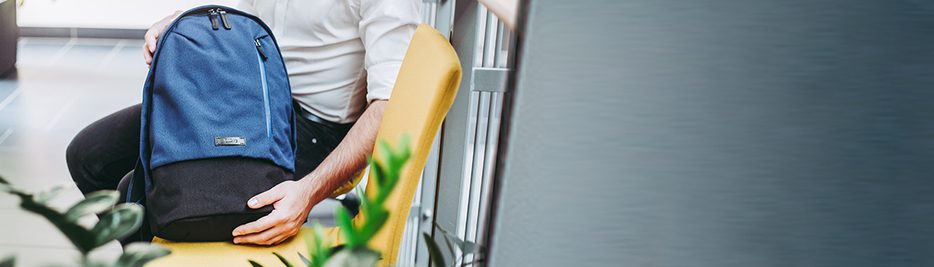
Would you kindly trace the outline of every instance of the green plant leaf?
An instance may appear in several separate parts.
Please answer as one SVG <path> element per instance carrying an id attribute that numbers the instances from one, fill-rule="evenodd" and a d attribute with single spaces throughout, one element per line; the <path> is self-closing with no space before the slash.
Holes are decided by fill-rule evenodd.
<path id="1" fill-rule="evenodd" d="M 462 249 L 463 253 L 468 254 L 472 254 L 479 253 L 480 251 L 480 246 L 474 242 L 470 241 L 463 241 Z"/>
<path id="2" fill-rule="evenodd" d="M 375 207 L 371 211 L 363 215 L 366 219 L 362 227 L 357 231 L 358 235 L 358 238 L 363 239 L 364 243 L 369 240 L 377 234 L 378 230 L 382 228 L 388 218 L 388 212 L 380 207 Z"/>
<path id="3" fill-rule="evenodd" d="M 464 255 L 462 254 L 459 255 L 454 249 L 452 243 L 451 238 L 447 235 L 442 235 L 443 238 L 450 254 L 454 259 L 455 264 L 457 263 L 456 262 L 460 261 Z"/>
<path id="4" fill-rule="evenodd" d="M 445 259 L 438 246 L 434 239 L 430 237 L 427 233 L 422 233 L 428 248 L 429 253 L 431 260 L 436 267 L 444 267 L 448 266 Z"/>
<path id="5" fill-rule="evenodd" d="M 28 193 L 15 187 L 11 184 L 4 178 L 0 176 L 0 191 L 4 191 L 21 197 L 25 196 L 29 196 L 32 195 Z"/>
<path id="6" fill-rule="evenodd" d="M 9 192 L 11 192 L 11 188 L 12 189 L 9 183 L 1 176 L 0 177 L 0 191 Z"/>
<path id="7" fill-rule="evenodd" d="M 65 213 L 65 219 L 72 221 L 76 221 L 83 216 L 91 214 L 98 214 L 111 209 L 118 201 L 120 194 L 119 192 L 111 190 L 103 190 L 89 194 L 82 200 L 70 208 Z"/>
<path id="8" fill-rule="evenodd" d="M 272 254 L 276 256 L 286 267 L 294 267 L 291 262 L 290 262 L 284 257 L 280 254 L 276 252 L 272 252 Z"/>
<path id="9" fill-rule="evenodd" d="M 437 225 L 437 229 L 447 238 L 448 238 L 455 243 L 462 253 L 467 254 L 471 254 L 479 252 L 480 247 L 476 243 L 469 241 L 465 241 L 459 237 Z"/>
<path id="10" fill-rule="evenodd" d="M 311 260 L 306 257 L 299 252 L 296 252 L 296 253 L 306 266 L 312 266 Z"/>
<path id="11" fill-rule="evenodd" d="M 33 199 L 37 202 L 42 203 L 46 203 L 53 198 L 60 194 L 65 188 L 64 186 L 55 186 L 47 190 L 38 193 L 33 196 Z"/>
<path id="12" fill-rule="evenodd" d="M 379 143 L 379 147 L 384 154 L 382 161 L 370 166 L 376 171 L 375 175 L 382 173 L 380 181 L 377 185 L 377 192 L 373 202 L 378 203 L 385 201 L 393 190 L 400 179 L 402 170 L 410 155 L 407 138 L 408 137 L 404 136 L 400 142 L 400 151 L 394 150 L 388 143 L 383 140 Z"/>
<path id="13" fill-rule="evenodd" d="M 251 265 L 253 267 L 263 267 L 263 265 L 258 263 L 258 262 L 252 260 L 248 260 L 248 261 Z"/>
<path id="14" fill-rule="evenodd" d="M 382 153 L 382 158 L 378 159 L 377 165 L 384 165 L 380 167 L 388 166 L 390 168 L 394 165 L 393 162 L 394 157 L 393 156 L 394 153 L 392 148 L 389 143 L 384 140 L 380 140 L 378 143 L 378 147 Z M 385 185 L 386 175 L 382 178 L 383 182 L 377 185 L 383 186 Z"/>
<path id="15" fill-rule="evenodd" d="M 324 266 L 327 267 L 360 267 L 375 266 L 380 259 L 379 253 L 366 248 L 357 248 L 353 249 L 345 249 L 333 255 Z"/>
<path id="16" fill-rule="evenodd" d="M 365 196 L 360 199 L 361 203 L 360 205 L 364 220 L 363 224 L 356 232 L 359 239 L 366 240 L 370 240 L 385 223 L 388 218 L 388 213 L 383 206 L 383 203 L 372 200 Z M 358 194 L 362 194 L 362 192 L 358 192 Z"/>
<path id="17" fill-rule="evenodd" d="M 476 259 L 475 259 L 469 262 L 464 263 L 460 266 L 467 266 L 475 264 L 478 264 L 484 262 L 484 259 L 480 258 Z"/>
<path id="18" fill-rule="evenodd" d="M 331 254 L 330 244 L 324 238 L 324 231 L 322 226 L 315 221 L 312 226 L 313 232 L 313 236 L 308 243 L 312 242 L 315 244 L 307 244 L 309 249 L 309 254 L 312 260 L 305 260 L 307 266 L 318 267 L 322 267 L 328 260 Z"/>
<path id="19" fill-rule="evenodd" d="M 85 228 L 77 223 L 65 220 L 64 215 L 43 203 L 36 202 L 31 194 L 16 189 L 12 186 L 7 186 L 8 192 L 19 197 L 21 201 L 20 206 L 25 210 L 41 216 L 45 218 L 60 230 L 76 248 L 84 254 L 95 248 L 94 239 L 93 235 Z"/>
<path id="20" fill-rule="evenodd" d="M 143 210 L 140 205 L 133 203 L 123 203 L 118 205 L 112 210 L 100 216 L 100 221 L 90 230 L 96 239 L 94 243 L 98 246 L 102 245 L 113 240 L 125 237 L 133 233 L 141 226 L 143 217 Z"/>
<path id="21" fill-rule="evenodd" d="M 355 247 L 360 245 L 351 219 L 347 210 L 343 207 L 338 207 L 336 212 L 335 217 L 342 233 L 346 241 L 346 246 L 351 247 Z"/>
<path id="22" fill-rule="evenodd" d="M 370 168 L 373 172 L 373 178 L 377 189 L 384 188 L 384 181 L 387 174 L 385 170 L 382 165 L 375 161 L 376 160 L 371 159 L 370 164 Z M 360 197 L 362 199 L 368 197 L 365 194 L 361 194 Z M 376 201 L 380 201 L 377 197 Z"/>
<path id="23" fill-rule="evenodd" d="M 170 250 L 161 246 L 153 244 L 141 242 L 134 242 L 125 247 L 122 255 L 118 259 L 114 265 L 116 267 L 141 267 L 151 261 L 170 254 Z"/>
<path id="24" fill-rule="evenodd" d="M 15 258 L 12 256 L 6 256 L 2 258 L 0 258 L 0 267 L 13 267 L 15 264 Z"/>

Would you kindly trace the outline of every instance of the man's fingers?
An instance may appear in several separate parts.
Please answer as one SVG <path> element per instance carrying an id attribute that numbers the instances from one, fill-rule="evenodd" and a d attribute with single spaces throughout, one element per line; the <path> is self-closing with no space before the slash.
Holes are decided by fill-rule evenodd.
<path id="1" fill-rule="evenodd" d="M 150 30 L 146 35 L 145 38 L 146 47 L 148 48 L 148 52 L 150 53 L 154 53 L 160 33 L 159 32 Z"/>
<path id="2" fill-rule="evenodd" d="M 146 45 L 148 49 L 149 54 L 151 54 L 155 52 L 155 49 L 157 45 L 158 39 L 155 39 L 159 37 L 152 37 L 152 38 L 147 40 L 146 43 Z"/>
<path id="3" fill-rule="evenodd" d="M 144 44 L 142 48 L 146 64 L 151 66 L 152 61 L 152 57 L 155 50 L 156 43 L 155 38 L 156 38 L 152 30 L 148 30 L 144 37 Z"/>
<path id="4" fill-rule="evenodd" d="M 268 230 L 268 234 L 261 233 L 257 233 L 255 239 L 248 239 L 244 241 L 247 243 L 262 245 L 275 245 L 280 243 L 294 236 L 298 233 L 298 230 L 283 225 L 278 227 Z"/>
<path id="5" fill-rule="evenodd" d="M 281 218 L 278 213 L 273 212 L 253 222 L 248 223 L 240 226 L 234 229 L 232 233 L 233 236 L 239 236 L 251 234 L 261 232 L 274 227 L 284 222 L 284 219 Z"/>
<path id="6" fill-rule="evenodd" d="M 235 237 L 233 241 L 236 244 L 255 244 L 264 245 L 268 244 L 271 239 L 275 237 L 278 232 L 282 231 L 277 228 L 273 228 L 259 233 L 257 233 L 248 235 L 240 236 Z"/>
<path id="7" fill-rule="evenodd" d="M 248 200 L 247 205 L 251 208 L 255 209 L 263 207 L 274 203 L 278 201 L 284 197 L 284 191 L 281 183 L 280 184 L 264 192 L 259 194 Z"/>
<path id="8" fill-rule="evenodd" d="M 148 50 L 148 45 L 144 44 L 142 48 L 143 50 L 144 58 L 147 65 L 151 65 L 152 59 L 152 55 Z"/>
<path id="9" fill-rule="evenodd" d="M 284 225 L 281 225 L 262 232 L 248 235 L 240 236 L 233 239 L 234 243 L 239 244 L 248 244 L 269 245 L 273 245 L 278 243 L 292 236 L 291 234 L 292 230 Z"/>

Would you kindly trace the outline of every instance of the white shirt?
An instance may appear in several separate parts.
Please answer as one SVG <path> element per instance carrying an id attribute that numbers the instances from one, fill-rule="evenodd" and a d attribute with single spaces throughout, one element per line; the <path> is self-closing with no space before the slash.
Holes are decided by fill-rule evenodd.
<path id="1" fill-rule="evenodd" d="M 287 67 L 293 96 L 304 110 L 326 120 L 339 123 L 355 122 L 369 103 L 375 100 L 388 100 L 410 41 L 419 22 L 419 0 L 242 0 L 237 7 L 262 19 L 272 30 L 276 38 Z"/>

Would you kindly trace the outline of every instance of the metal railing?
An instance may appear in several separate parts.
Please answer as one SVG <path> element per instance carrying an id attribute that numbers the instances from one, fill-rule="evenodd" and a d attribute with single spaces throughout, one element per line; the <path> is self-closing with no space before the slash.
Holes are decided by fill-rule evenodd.
<path id="1" fill-rule="evenodd" d="M 443 131 L 457 132 L 456 138 L 445 139 L 442 146 L 441 133 L 436 139 L 409 214 L 402 245 L 396 266 L 428 266 L 428 255 L 425 243 L 421 238 L 421 232 L 439 234 L 434 228 L 435 220 L 453 221 L 456 229 L 446 229 L 455 233 L 462 239 L 484 244 L 490 208 L 494 169 L 497 153 L 504 94 L 508 93 L 506 89 L 506 82 L 512 63 L 510 54 L 514 45 L 513 34 L 508 25 L 496 15 L 503 14 L 502 10 L 492 11 L 475 0 L 423 0 L 423 22 L 433 26 L 452 40 L 461 60 L 464 77 L 455 105 L 448 117 L 459 117 L 458 123 L 446 122 Z M 457 171 L 443 172 L 440 160 L 445 155 L 453 155 L 464 160 L 452 168 Z M 433 207 L 441 209 L 456 208 L 457 212 L 445 212 L 446 218 L 434 218 Z M 457 194 L 440 195 L 439 187 L 457 188 Z M 471 16 L 455 22 L 455 6 L 466 9 L 457 11 L 460 16 Z M 456 204 L 440 207 L 436 201 L 443 201 Z M 513 17 L 505 21 L 515 22 Z M 454 174 L 443 177 L 445 173 Z M 508 3 L 516 0 L 504 0 Z M 473 261 L 471 257 L 464 261 Z"/>
<path id="2" fill-rule="evenodd" d="M 506 93 L 506 81 L 511 67 L 510 56 L 512 45 L 512 33 L 501 19 L 485 6 L 481 5 L 477 14 L 477 35 L 475 45 L 475 55 L 470 84 L 470 104 L 468 125 L 467 154 L 461 191 L 461 208 L 457 232 L 458 236 L 466 240 L 484 244 L 488 224 L 487 220 L 491 205 L 491 194 L 495 162 L 497 155 L 504 94 Z M 475 259 L 468 257 L 463 261 L 468 262 Z"/>

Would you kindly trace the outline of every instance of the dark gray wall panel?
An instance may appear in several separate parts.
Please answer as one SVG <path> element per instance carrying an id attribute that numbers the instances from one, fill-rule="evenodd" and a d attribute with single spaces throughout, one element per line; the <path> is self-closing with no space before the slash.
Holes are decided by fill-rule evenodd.
<path id="1" fill-rule="evenodd" d="M 470 83 L 474 58 L 463 55 L 474 55 L 476 37 L 476 15 L 479 7 L 476 1 L 455 1 L 453 34 L 450 39 L 460 58 L 463 71 L 460 88 L 454 102 L 445 119 L 443 126 L 440 152 L 439 175 L 437 186 L 437 198 L 435 205 L 433 222 L 449 232 L 456 232 L 458 228 L 458 216 L 461 205 L 467 205 L 467 203 L 461 203 L 461 195 L 466 155 L 466 142 L 469 134 L 473 134 L 468 129 L 470 114 L 470 100 L 471 96 Z M 444 239 L 439 235 L 434 235 L 438 244 L 444 244 Z M 433 229 L 432 233 L 438 232 Z"/>
<path id="2" fill-rule="evenodd" d="M 846 0 L 828 1 L 592 1 L 532 0 L 525 6 L 528 20 L 522 34 L 513 109 L 501 159 L 490 264 L 496 266 L 934 266 L 934 2 Z"/>

